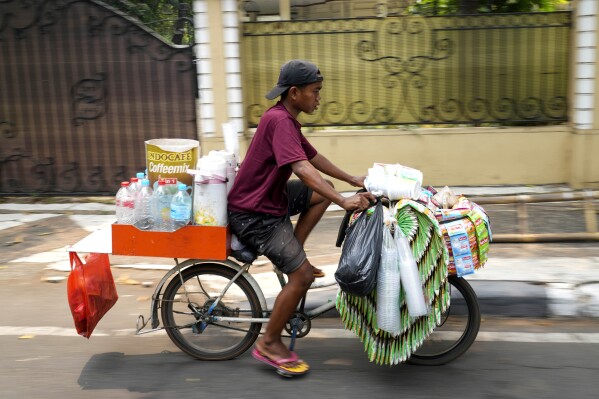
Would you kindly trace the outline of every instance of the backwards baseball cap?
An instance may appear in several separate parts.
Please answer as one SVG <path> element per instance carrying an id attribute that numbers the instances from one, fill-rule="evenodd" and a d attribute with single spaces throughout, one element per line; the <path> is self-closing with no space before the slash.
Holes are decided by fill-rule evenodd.
<path id="1" fill-rule="evenodd" d="M 280 95 L 292 86 L 297 86 L 322 81 L 323 77 L 316 65 L 308 61 L 302 60 L 291 60 L 284 64 L 281 68 L 277 84 L 266 96 L 267 99 L 272 100 Z"/>

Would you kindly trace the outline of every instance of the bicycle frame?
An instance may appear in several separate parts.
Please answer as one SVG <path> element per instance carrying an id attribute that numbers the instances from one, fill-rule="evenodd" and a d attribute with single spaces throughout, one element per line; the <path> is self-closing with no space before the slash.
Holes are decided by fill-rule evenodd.
<path id="1" fill-rule="evenodd" d="M 216 322 L 247 323 L 267 323 L 270 318 L 242 318 L 213 316 L 213 320 Z M 335 301 L 329 301 L 310 311 L 305 312 L 306 316 L 311 320 L 321 315 L 335 307 Z M 313 282 L 309 289 L 310 290 L 318 288 L 323 288 L 337 285 L 337 282 L 323 283 Z M 275 269 L 275 270 L 282 289 L 286 283 L 283 273 Z M 228 285 L 223 291 L 219 297 L 219 299 L 225 294 Z M 231 282 L 232 283 L 240 274 L 237 274 Z M 261 290 L 259 296 L 263 296 Z"/>
<path id="2" fill-rule="evenodd" d="M 242 274 L 253 288 L 257 295 L 262 309 L 267 309 L 267 303 L 262 290 L 258 283 L 248 271 L 251 264 L 245 264 L 242 266 L 235 262 L 228 259 L 224 260 L 189 259 L 181 263 L 175 258 L 176 266 L 169 270 L 163 277 L 157 285 L 152 296 L 150 312 L 150 318 L 146 321 L 141 314 L 138 318 L 136 335 L 139 335 L 163 329 L 165 327 L 159 327 L 160 321 L 158 314 L 163 289 L 166 283 L 172 278 L 181 278 L 182 271 L 192 266 L 199 264 L 218 264 L 227 267 L 236 271 L 236 277 L 230 282 L 232 283 Z M 225 293 L 229 284 L 220 295 L 215 303 L 215 307 Z M 150 320 L 152 322 L 150 330 L 142 331 Z M 173 277 L 176 273 L 177 276 Z"/>
<path id="3" fill-rule="evenodd" d="M 167 272 L 157 285 L 153 294 L 150 311 L 151 317 L 147 322 L 142 315 L 139 316 L 136 331 L 137 335 L 145 334 L 165 328 L 160 326 L 160 321 L 158 314 L 163 289 L 166 283 L 172 278 L 181 278 L 182 271 L 191 266 L 204 263 L 218 264 L 232 269 L 236 271 L 236 275 L 223 290 L 212 305 L 210 311 L 215 308 L 230 286 L 242 275 L 250 284 L 257 295 L 265 317 L 269 312 L 267 302 L 262 290 L 259 284 L 249 272 L 251 264 L 247 263 L 243 265 L 228 259 L 224 261 L 207 260 L 199 259 L 189 259 L 181 263 L 175 258 L 176 266 Z M 241 323 L 268 323 L 269 317 L 257 318 L 239 318 L 231 317 L 213 316 L 213 321 L 218 322 Z M 321 315 L 335 307 L 335 301 L 330 301 L 304 313 L 311 320 Z M 309 289 L 323 288 L 336 285 L 336 282 L 330 282 L 326 283 L 314 282 Z M 277 270 L 275 270 L 282 289 L 286 283 L 283 273 Z M 152 320 L 151 329 L 142 331 L 150 320 Z"/>

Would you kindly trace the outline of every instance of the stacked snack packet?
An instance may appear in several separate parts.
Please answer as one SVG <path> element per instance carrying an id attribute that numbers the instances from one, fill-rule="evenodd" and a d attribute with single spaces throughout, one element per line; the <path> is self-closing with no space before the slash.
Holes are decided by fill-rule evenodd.
<path id="1" fill-rule="evenodd" d="M 455 195 L 446 187 L 450 195 L 457 199 L 450 208 L 439 208 L 435 213 L 443 234 L 445 243 L 449 252 L 449 259 L 448 270 L 450 274 L 456 274 L 460 276 L 470 274 L 484 265 L 488 259 L 489 244 L 492 238 L 490 223 L 487 215 L 483 208 L 461 195 Z M 433 200 L 436 194 L 432 196 Z"/>

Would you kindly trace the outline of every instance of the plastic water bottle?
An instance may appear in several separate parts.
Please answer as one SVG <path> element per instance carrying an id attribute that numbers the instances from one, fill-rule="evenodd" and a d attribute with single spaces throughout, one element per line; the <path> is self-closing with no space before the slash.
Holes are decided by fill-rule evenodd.
<path id="1" fill-rule="evenodd" d="M 141 183 L 145 176 L 142 172 L 138 172 L 137 174 L 136 172 L 136 177 L 132 177 L 130 180 L 131 182 L 130 186 L 132 191 L 137 192 L 139 192 L 141 188 Z"/>
<path id="2" fill-rule="evenodd" d="M 137 195 L 135 202 L 135 226 L 142 230 L 152 230 L 154 227 L 154 219 L 152 213 L 152 189 L 149 184 L 149 180 L 143 178 L 141 185 L 141 189 Z"/>
<path id="3" fill-rule="evenodd" d="M 154 190 L 152 200 L 152 211 L 155 222 L 155 230 L 160 231 L 172 231 L 173 229 L 170 211 L 171 213 L 171 203 L 173 195 L 170 194 L 167 190 L 164 179 L 159 179 L 157 188 Z"/>
<path id="4" fill-rule="evenodd" d="M 137 193 L 140 191 L 141 187 L 141 182 L 137 177 L 133 177 L 130 179 L 129 190 L 131 194 L 135 199 L 137 197 Z"/>
<path id="5" fill-rule="evenodd" d="M 190 196 L 187 191 L 187 185 L 183 183 L 179 183 L 178 188 L 178 192 L 173 196 L 170 207 L 171 211 L 171 217 L 173 224 L 175 230 L 180 228 L 186 225 L 190 222 L 191 218 L 192 206 L 192 200 Z"/>
<path id="6" fill-rule="evenodd" d="M 131 193 L 129 189 L 129 182 L 126 181 L 121 183 L 121 187 L 117 192 L 115 200 L 116 206 L 116 216 L 118 224 L 133 224 L 134 219 L 134 215 L 135 197 Z"/>

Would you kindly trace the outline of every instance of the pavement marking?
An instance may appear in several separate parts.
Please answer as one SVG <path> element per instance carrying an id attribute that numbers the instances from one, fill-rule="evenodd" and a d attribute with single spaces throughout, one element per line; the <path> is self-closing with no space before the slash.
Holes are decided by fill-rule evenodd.
<path id="1" fill-rule="evenodd" d="M 38 212 L 42 210 L 47 211 L 90 211 L 115 211 L 115 205 L 91 202 L 92 203 L 66 203 L 44 204 L 39 203 L 29 204 L 1 204 L 0 207 L 1 210 L 33 212 Z"/>
<path id="2" fill-rule="evenodd" d="M 67 328 L 47 326 L 26 326 L 22 327 L 12 326 L 0 326 L 0 336 L 22 336 L 26 335 L 45 336 L 58 336 L 77 337 L 78 335 L 74 328 Z M 94 331 L 93 336 L 108 336 L 112 334 L 104 332 Z"/>
<path id="3" fill-rule="evenodd" d="M 33 222 L 58 216 L 61 214 L 32 214 L 14 213 L 9 214 L 0 214 L 0 230 L 3 230 L 23 225 L 27 223 Z"/>
<path id="4" fill-rule="evenodd" d="M 513 332 L 484 332 L 479 332 L 476 340 L 486 342 L 490 341 L 495 342 L 543 343 L 599 343 L 599 333 L 535 333 Z"/>
<path id="5" fill-rule="evenodd" d="M 69 257 L 68 252 L 66 252 L 65 248 L 61 248 L 50 251 L 37 253 L 29 256 L 19 258 L 9 261 L 9 263 L 47 263 L 63 261 L 68 265 L 69 261 Z M 68 270 L 70 271 L 70 266 Z"/>
<path id="6" fill-rule="evenodd" d="M 1 222 L 0 223 L 0 230 L 11 229 L 9 228 L 17 227 L 23 225 L 23 223 L 15 221 L 3 221 Z"/>
<path id="7" fill-rule="evenodd" d="M 599 343 L 599 333 L 544 333 L 480 331 L 476 340 L 480 342 L 500 342 L 523 343 L 577 343 L 594 344 Z M 6 326 L 0 326 L 0 336 L 21 336 L 25 335 L 46 336 L 79 337 L 74 328 L 67 328 L 47 326 L 32 326 L 28 327 Z M 309 332 L 308 338 L 324 339 L 357 339 L 357 336 L 352 332 L 344 329 L 328 328 L 314 328 Z M 117 330 L 94 330 L 93 337 L 127 336 L 135 336 L 135 329 L 119 329 Z M 442 332 L 435 332 L 435 339 L 456 339 L 460 333 Z M 150 334 L 153 335 L 156 333 L 163 335 L 166 331 L 160 330 Z M 142 336 L 151 335 L 149 334 L 143 334 Z"/>
<path id="8" fill-rule="evenodd" d="M 105 228 L 109 228 L 116 220 L 115 215 L 70 215 L 69 218 L 74 222 L 81 228 L 89 232 L 93 232 L 99 229 Z"/>

